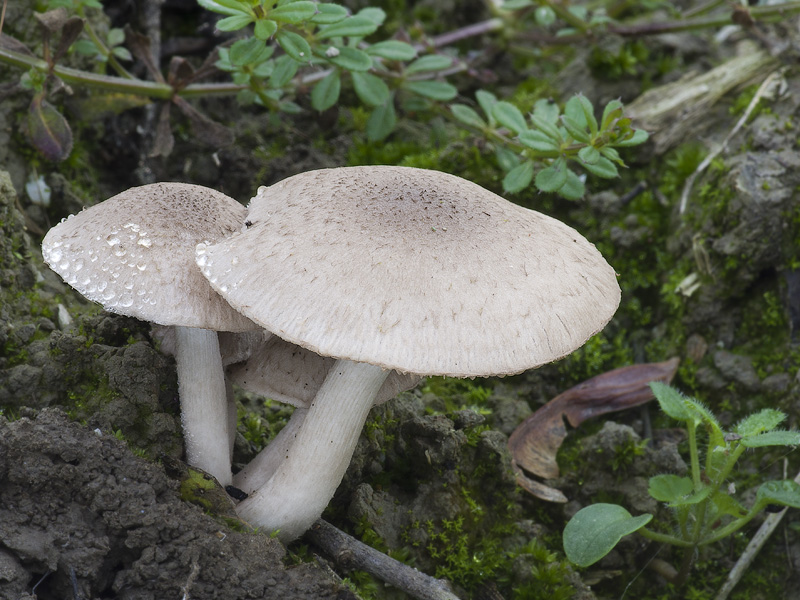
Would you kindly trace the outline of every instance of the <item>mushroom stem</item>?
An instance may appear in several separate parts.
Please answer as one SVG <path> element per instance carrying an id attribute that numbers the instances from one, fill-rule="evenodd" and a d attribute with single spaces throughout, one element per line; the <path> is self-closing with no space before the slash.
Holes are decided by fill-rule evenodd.
<path id="1" fill-rule="evenodd" d="M 253 493 L 270 479 L 285 458 L 301 427 L 308 412 L 308 408 L 296 408 L 286 425 L 282 428 L 269 445 L 265 448 L 241 470 L 234 477 L 234 486 L 249 494 Z"/>
<path id="2" fill-rule="evenodd" d="M 238 514 L 251 524 L 272 531 L 278 530 L 278 537 L 286 543 L 302 535 L 320 515 L 334 494 L 348 466 L 365 421 L 378 391 L 390 372 L 373 365 L 339 359 L 327 376 L 310 407 L 282 463 L 271 478 L 236 507 Z"/>
<path id="3" fill-rule="evenodd" d="M 232 480 L 230 464 L 229 434 L 227 397 L 217 333 L 206 329 L 176 326 L 176 361 L 181 405 L 182 423 L 188 463 L 210 473 L 223 486 L 231 484 Z"/>

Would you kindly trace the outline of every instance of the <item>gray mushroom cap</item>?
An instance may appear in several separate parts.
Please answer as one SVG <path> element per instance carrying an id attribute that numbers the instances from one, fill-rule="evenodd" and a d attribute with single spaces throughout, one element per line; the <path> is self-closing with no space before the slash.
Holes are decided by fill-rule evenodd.
<path id="1" fill-rule="evenodd" d="M 214 245 L 198 244 L 196 261 L 207 278 L 232 306 L 274 334 L 320 354 L 423 375 L 437 374 L 464 377 L 513 374 L 561 358 L 576 349 L 608 323 L 619 303 L 620 292 L 615 273 L 594 246 L 571 227 L 540 213 L 516 205 L 469 181 L 441 172 L 404 167 L 372 166 L 318 170 L 297 175 L 261 190 L 248 206 L 248 229 Z M 270 294 L 263 293 L 264 281 L 270 282 Z"/>
<path id="2" fill-rule="evenodd" d="M 202 240 L 220 241 L 240 228 L 245 219 L 246 209 L 233 199 L 212 189 L 183 183 L 157 183 L 130 189 L 67 218 L 48 232 L 42 243 L 44 261 L 69 284 L 87 298 L 103 305 L 106 310 L 160 324 L 232 331 L 243 331 L 257 328 L 253 323 L 230 307 L 208 284 L 194 264 L 194 247 Z"/>
<path id="3" fill-rule="evenodd" d="M 335 364 L 335 359 L 322 356 L 304 348 L 286 341 L 277 336 L 267 334 L 267 339 L 259 343 L 247 360 L 229 366 L 227 370 L 229 381 L 247 390 L 296 407 L 308 407 L 321 387 L 328 372 Z M 401 392 L 413 388 L 421 380 L 420 376 L 393 371 L 389 375 L 379 391 L 374 403 L 378 404 L 388 401 Z"/>

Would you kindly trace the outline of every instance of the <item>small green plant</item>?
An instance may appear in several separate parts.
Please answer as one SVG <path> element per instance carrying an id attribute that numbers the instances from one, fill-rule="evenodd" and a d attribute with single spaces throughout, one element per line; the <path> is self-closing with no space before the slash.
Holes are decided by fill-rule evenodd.
<path id="1" fill-rule="evenodd" d="M 771 505 L 800 508 L 800 485 L 790 480 L 764 482 L 757 490 L 755 502 L 748 510 L 734 498 L 735 487 L 729 480 L 737 461 L 747 449 L 769 446 L 800 446 L 800 432 L 777 429 L 787 416 L 781 410 L 765 409 L 746 417 L 729 432 L 724 432 L 716 418 L 705 405 L 664 384 L 653 382 L 650 386 L 663 411 L 669 416 L 684 423 L 688 432 L 691 477 L 663 474 L 652 477 L 649 482 L 649 494 L 658 501 L 666 503 L 672 509 L 673 523 L 656 531 L 645 526 L 654 518 L 650 513 L 633 517 L 624 507 L 612 504 L 595 504 L 583 508 L 569 521 L 563 533 L 564 550 L 569 560 L 581 567 L 589 566 L 608 554 L 621 538 L 637 531 L 647 539 L 686 548 L 683 563 L 674 583 L 679 586 L 685 582 L 691 569 L 697 548 L 724 539 L 748 523 L 757 514 Z M 702 467 L 698 448 L 698 431 L 704 431 L 709 439 L 704 463 Z"/>

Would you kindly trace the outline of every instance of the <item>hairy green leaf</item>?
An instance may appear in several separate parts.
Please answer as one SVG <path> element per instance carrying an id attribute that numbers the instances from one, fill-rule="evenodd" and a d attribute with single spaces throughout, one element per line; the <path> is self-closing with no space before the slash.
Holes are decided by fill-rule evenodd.
<path id="1" fill-rule="evenodd" d="M 694 488 L 692 480 L 688 478 L 672 474 L 662 474 L 650 478 L 648 492 L 653 498 L 661 502 L 667 502 L 671 503 L 683 498 L 691 494 Z"/>
<path id="2" fill-rule="evenodd" d="M 248 38 L 236 41 L 229 49 L 228 56 L 230 63 L 238 66 L 256 64 L 268 59 L 273 54 L 273 49 L 267 46 L 263 41 L 253 37 Z"/>
<path id="3" fill-rule="evenodd" d="M 475 94 L 476 100 L 492 125 L 496 122 L 492 114 L 492 108 L 498 101 L 497 97 L 490 92 L 483 90 L 477 90 Z"/>
<path id="4" fill-rule="evenodd" d="M 735 426 L 735 432 L 743 437 L 757 435 L 766 431 L 771 431 L 780 425 L 786 418 L 785 413 L 775 409 L 767 408 L 748 416 Z"/>
<path id="5" fill-rule="evenodd" d="M 758 489 L 756 497 L 756 505 L 762 508 L 768 504 L 778 504 L 784 506 L 789 506 L 795 508 L 800 508 L 800 485 L 791 480 L 783 480 L 781 481 L 771 481 L 763 483 Z"/>
<path id="6" fill-rule="evenodd" d="M 742 438 L 740 442 L 742 446 L 749 447 L 780 446 L 778 445 L 789 446 L 796 446 L 800 445 L 800 432 L 794 431 L 770 431 L 756 435 Z"/>
<path id="7" fill-rule="evenodd" d="M 198 4 L 204 9 L 221 14 L 231 15 L 249 14 L 246 8 L 240 0 L 198 0 Z"/>

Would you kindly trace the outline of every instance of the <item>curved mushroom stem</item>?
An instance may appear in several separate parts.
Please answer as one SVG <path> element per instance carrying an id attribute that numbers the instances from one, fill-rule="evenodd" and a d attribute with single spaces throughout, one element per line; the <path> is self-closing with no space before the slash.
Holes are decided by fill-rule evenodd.
<path id="1" fill-rule="evenodd" d="M 297 407 L 294 411 L 288 422 L 268 445 L 240 471 L 234 477 L 234 486 L 250 495 L 269 480 L 286 457 L 305 419 L 308 409 Z"/>
<path id="2" fill-rule="evenodd" d="M 282 463 L 268 481 L 237 506 L 238 515 L 251 524 L 271 531 L 278 530 L 278 537 L 286 543 L 302 535 L 320 515 L 334 494 L 348 466 L 364 423 L 378 391 L 390 372 L 373 365 L 339 359 L 327 376 L 310 407 Z"/>
<path id="3" fill-rule="evenodd" d="M 223 371 L 216 332 L 204 329 L 176 326 L 176 348 L 175 352 L 181 405 L 181 415 L 188 463 L 213 475 L 223 486 L 231 484 L 232 478 L 230 464 L 229 433 L 227 397 Z"/>

